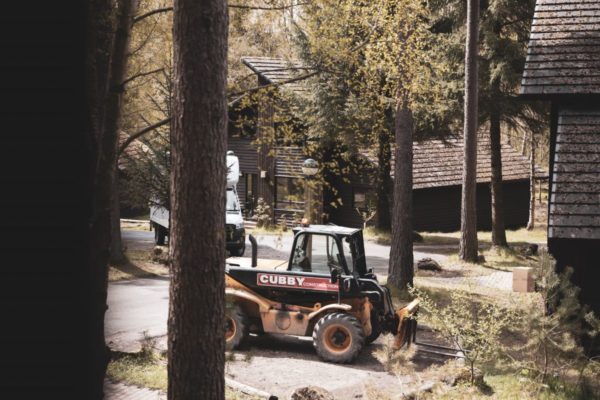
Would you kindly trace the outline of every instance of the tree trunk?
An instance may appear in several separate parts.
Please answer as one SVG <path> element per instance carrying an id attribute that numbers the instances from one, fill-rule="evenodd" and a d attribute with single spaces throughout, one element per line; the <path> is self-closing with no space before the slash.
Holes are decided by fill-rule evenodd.
<path id="1" fill-rule="evenodd" d="M 470 262 L 476 262 L 478 253 L 476 197 L 477 151 L 478 105 L 478 36 L 479 0 L 468 0 L 466 49 L 465 58 L 465 88 L 464 111 L 464 153 L 463 176 L 461 207 L 461 234 L 459 254 L 460 259 Z"/>
<path id="2" fill-rule="evenodd" d="M 408 99 L 405 94 L 399 101 L 396 116 L 395 138 L 396 142 L 395 159 L 392 234 L 392 243 L 390 251 L 389 272 L 388 282 L 402 290 L 413 284 L 414 268 L 412 232 L 412 218 L 413 156 L 413 132 L 414 126 L 412 112 L 408 105 Z"/>
<path id="3" fill-rule="evenodd" d="M 533 230 L 535 226 L 535 200 L 536 191 L 535 184 L 535 147 L 534 134 L 532 130 L 530 133 L 530 195 L 529 214 L 529 218 L 527 226 L 527 230 Z"/>
<path id="4" fill-rule="evenodd" d="M 86 391 L 85 399 L 100 400 L 104 397 L 103 388 L 106 370 L 110 357 L 110 352 L 105 342 L 104 329 L 104 319 L 107 306 L 107 285 L 110 238 L 110 173 L 114 155 L 106 145 L 104 125 L 105 103 L 107 94 L 114 29 L 113 25 L 114 11 L 111 0 L 92 0 L 87 4 L 86 27 L 86 59 L 85 63 L 86 79 L 86 142 L 91 159 L 88 172 L 92 203 L 88 209 L 89 213 L 88 259 L 85 274 L 85 292 L 89 295 L 90 312 L 87 317 L 89 341 L 89 346 L 86 350 L 90 358 L 90 373 L 82 384 Z"/>
<path id="5" fill-rule="evenodd" d="M 491 163 L 491 181 L 490 185 L 491 193 L 492 245 L 495 246 L 508 247 L 506 236 L 504 216 L 503 193 L 502 167 L 501 142 L 501 134 L 500 115 L 497 108 L 492 108 L 490 116 L 490 141 Z M 493 87 L 498 87 L 497 83 L 493 83 Z M 495 90 L 494 93 L 499 93 L 499 90 Z"/>
<path id="6" fill-rule="evenodd" d="M 126 77 L 129 47 L 133 18 L 137 11 L 137 0 L 117 0 L 117 26 L 112 57 L 110 78 L 106 112 L 106 121 L 105 125 L 107 145 L 112 145 L 113 149 L 107 150 L 114 154 L 110 173 L 111 173 L 110 185 L 108 189 L 111 199 L 111 234 L 110 257 L 111 261 L 117 263 L 122 261 L 123 257 L 120 230 L 120 215 L 118 203 L 117 168 L 119 139 L 122 105 L 122 97 L 124 89 L 122 84 Z"/>
<path id="7" fill-rule="evenodd" d="M 168 327 L 168 399 L 224 399 L 224 362 L 225 350 L 224 327 L 225 203 L 226 173 L 225 156 L 227 136 L 227 110 L 226 95 L 228 18 L 226 2 L 219 0 L 175 0 L 173 22 L 174 64 L 174 86 L 171 149 L 171 207 L 170 254 L 172 262 Z"/>
<path id="8" fill-rule="evenodd" d="M 120 209 L 118 176 L 118 172 L 115 167 L 113 178 L 113 185 L 114 189 L 112 193 L 111 206 L 111 236 L 110 259 L 111 264 L 120 264 L 124 262 L 125 258 L 123 250 L 121 233 L 120 222 Z"/>
<path id="9" fill-rule="evenodd" d="M 378 146 L 377 195 L 377 203 L 376 228 L 380 230 L 387 231 L 391 231 L 391 221 L 390 194 L 393 189 L 393 182 L 390 175 L 391 169 L 391 148 L 389 132 L 382 130 L 378 136 Z"/>

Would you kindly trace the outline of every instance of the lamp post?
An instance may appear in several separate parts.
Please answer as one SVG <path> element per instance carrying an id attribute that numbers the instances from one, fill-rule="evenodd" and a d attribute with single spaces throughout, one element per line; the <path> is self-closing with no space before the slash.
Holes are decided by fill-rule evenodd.
<path id="1" fill-rule="evenodd" d="M 307 223 L 315 222 L 319 222 L 318 217 L 314 215 L 315 213 L 313 210 L 313 189 L 310 182 L 317 173 L 319 169 L 318 163 L 312 158 L 307 158 L 303 163 L 302 167 L 302 171 L 305 177 L 305 202 L 304 206 L 305 210 L 305 219 Z"/>

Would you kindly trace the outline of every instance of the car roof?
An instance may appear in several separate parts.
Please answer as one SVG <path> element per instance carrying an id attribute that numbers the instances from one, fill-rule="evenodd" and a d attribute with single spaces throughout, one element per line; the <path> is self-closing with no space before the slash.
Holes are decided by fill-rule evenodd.
<path id="1" fill-rule="evenodd" d="M 344 235 L 347 236 L 352 235 L 360 231 L 360 229 L 340 226 L 334 225 L 311 225 L 304 227 L 305 226 L 295 227 L 292 229 L 295 233 L 299 232 L 318 233 L 324 233 Z"/>

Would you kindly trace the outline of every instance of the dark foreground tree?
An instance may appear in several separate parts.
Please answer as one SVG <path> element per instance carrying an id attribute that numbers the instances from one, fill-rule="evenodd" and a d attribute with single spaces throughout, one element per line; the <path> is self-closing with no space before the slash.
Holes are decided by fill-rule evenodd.
<path id="1" fill-rule="evenodd" d="M 467 0 L 467 27 L 465 61 L 465 86 L 464 109 L 464 156 L 461 207 L 461 234 L 459 254 L 460 259 L 469 262 L 476 262 L 478 253 L 476 199 L 477 149 L 478 105 L 478 33 L 479 11 L 479 0 Z"/>
<path id="2" fill-rule="evenodd" d="M 414 268 L 412 234 L 412 226 L 413 158 L 413 133 L 414 125 L 412 112 L 408 104 L 407 95 L 399 99 L 396 115 L 396 137 L 394 183 L 394 195 L 392 229 L 392 241 L 390 253 L 390 262 L 388 282 L 401 289 L 405 289 L 413 284 Z"/>
<path id="3" fill-rule="evenodd" d="M 175 0 L 173 20 L 174 62 L 174 94 L 172 106 L 171 141 L 171 205 L 170 256 L 172 261 L 168 326 L 168 399 L 224 399 L 224 279 L 225 245 L 224 241 L 226 168 L 225 163 L 227 116 L 226 89 L 228 15 L 225 0 Z"/>
<path id="4" fill-rule="evenodd" d="M 123 83 L 126 77 L 129 46 L 134 17 L 138 6 L 138 0 L 117 0 L 117 20 L 114 44 L 112 52 L 111 69 L 105 119 L 106 139 L 111 142 L 113 147 L 110 151 L 114 154 L 114 161 L 111 171 L 111 186 L 109 190 L 111 201 L 111 234 L 110 257 L 111 262 L 116 263 L 122 262 L 124 257 L 123 253 L 120 226 L 119 194 L 117 188 L 117 168 L 119 137 L 124 87 Z"/>
<path id="5" fill-rule="evenodd" d="M 91 372 L 85 386 L 87 390 L 87 399 L 100 400 L 104 397 L 103 388 L 105 373 L 110 357 L 110 352 L 105 342 L 104 329 L 104 319 L 106 310 L 108 265 L 110 240 L 110 189 L 113 177 L 111 168 L 116 159 L 116 148 L 112 147 L 111 138 L 105 135 L 105 110 L 108 87 L 114 28 L 113 26 L 114 12 L 112 0 L 92 0 L 87 4 L 86 27 L 86 57 L 85 61 L 86 81 L 86 113 L 85 117 L 86 125 L 85 140 L 91 157 L 88 173 L 89 188 L 92 194 L 92 203 L 89 208 L 89 242 L 87 268 L 84 275 L 89 297 L 90 311 L 88 318 L 89 351 Z"/>

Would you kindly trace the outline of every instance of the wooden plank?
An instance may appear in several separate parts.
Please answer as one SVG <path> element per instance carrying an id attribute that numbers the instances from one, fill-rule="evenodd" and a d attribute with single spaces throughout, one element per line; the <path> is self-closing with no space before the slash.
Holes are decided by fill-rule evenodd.
<path id="1" fill-rule="evenodd" d="M 577 163 L 581 162 L 588 163 L 600 163 L 600 154 L 594 153 L 555 153 L 555 161 L 565 163 Z"/>
<path id="2" fill-rule="evenodd" d="M 597 3 L 587 3 L 571 4 L 567 3 L 555 4 L 536 4 L 535 12 L 554 11 L 559 11 L 568 12 L 570 11 L 575 12 L 585 10 L 596 10 L 599 8 Z"/>
<path id="3" fill-rule="evenodd" d="M 600 32 L 593 32 L 589 31 L 583 32 L 571 32 L 567 31 L 547 32 L 533 32 L 529 35 L 531 40 L 544 40 L 567 39 L 573 39 L 575 34 L 578 39 L 582 43 L 590 39 L 594 40 L 600 38 Z"/>
<path id="4" fill-rule="evenodd" d="M 574 183 L 561 182 L 557 182 L 552 184 L 552 192 L 557 193 L 594 193 L 598 194 L 598 198 L 600 199 L 600 184 L 590 183 L 592 182 Z"/>
<path id="5" fill-rule="evenodd" d="M 558 152 L 583 153 L 600 153 L 600 139 L 595 143 L 574 143 L 570 142 L 562 143 L 557 143 L 555 147 L 555 151 Z"/>
<path id="6" fill-rule="evenodd" d="M 594 193 L 595 194 L 575 193 L 552 193 L 550 201 L 555 204 L 559 203 L 574 204 L 600 205 L 600 194 Z"/>
<path id="7" fill-rule="evenodd" d="M 574 14 L 576 13 L 563 12 L 564 16 L 559 17 L 555 17 L 535 18 L 533 21 L 532 26 L 558 26 L 556 25 L 564 26 L 574 24 L 586 26 L 590 25 L 594 26 L 600 22 L 600 17 L 594 14 L 590 15 L 580 16 Z M 590 12 L 594 12 L 597 10 L 593 10 Z"/>
<path id="8" fill-rule="evenodd" d="M 573 173 L 555 172 L 553 175 L 553 182 L 562 183 L 584 182 L 591 183 L 600 183 L 600 172 L 595 172 L 587 173 L 583 172 Z"/>
<path id="9" fill-rule="evenodd" d="M 600 215 L 600 205 L 570 204 L 550 204 L 550 214 L 558 214 L 581 215 Z"/>
<path id="10" fill-rule="evenodd" d="M 574 173 L 578 172 L 595 173 L 600 173 L 600 164 L 596 163 L 586 163 L 588 164 L 580 163 L 554 163 L 553 173 L 562 172 L 567 172 Z"/>
<path id="11" fill-rule="evenodd" d="M 549 224 L 555 227 L 560 226 L 567 226 L 571 227 L 575 226 L 584 227 L 600 227 L 600 216 L 594 215 L 579 215 L 575 216 L 571 215 L 560 215 L 550 214 L 549 219 Z"/>
<path id="12" fill-rule="evenodd" d="M 583 239 L 600 239 L 600 228 L 576 228 L 554 227 L 548 227 L 548 234 L 549 238 L 560 238 Z"/>
<path id="13" fill-rule="evenodd" d="M 554 18 L 577 17 L 584 17 L 591 16 L 600 17 L 600 7 L 597 9 L 585 9 L 569 11 L 539 11 L 535 12 L 534 21 L 542 19 L 550 18 Z"/>
<path id="14" fill-rule="evenodd" d="M 522 84 L 524 86 L 535 85 L 539 86 L 552 85 L 596 85 L 596 86 L 600 85 L 600 67 L 597 74 L 591 71 L 590 70 L 590 75 L 583 75 L 583 71 L 578 75 L 569 75 L 565 74 L 562 76 L 551 76 L 551 75 L 540 77 L 532 77 L 530 74 Z"/>

